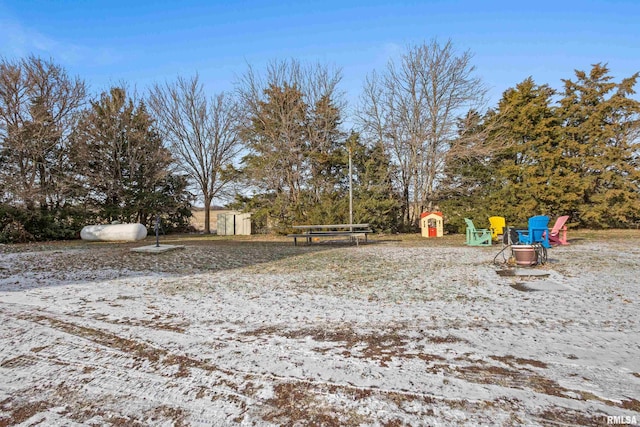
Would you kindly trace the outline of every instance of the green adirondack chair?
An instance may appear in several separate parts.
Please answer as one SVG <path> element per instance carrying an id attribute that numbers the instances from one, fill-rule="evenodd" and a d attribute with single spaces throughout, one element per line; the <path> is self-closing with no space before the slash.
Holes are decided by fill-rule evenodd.
<path id="1" fill-rule="evenodd" d="M 471 219 L 465 218 L 465 221 L 467 225 L 466 232 L 466 244 L 472 246 L 491 246 L 492 242 L 492 237 L 491 230 L 487 229 L 476 229 Z"/>

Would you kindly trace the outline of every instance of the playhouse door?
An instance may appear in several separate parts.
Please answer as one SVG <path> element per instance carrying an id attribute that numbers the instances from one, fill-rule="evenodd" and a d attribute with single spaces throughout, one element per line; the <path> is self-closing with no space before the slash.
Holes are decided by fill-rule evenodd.
<path id="1" fill-rule="evenodd" d="M 428 237 L 437 237 L 437 224 L 435 219 L 429 219 L 427 223 L 428 233 Z"/>

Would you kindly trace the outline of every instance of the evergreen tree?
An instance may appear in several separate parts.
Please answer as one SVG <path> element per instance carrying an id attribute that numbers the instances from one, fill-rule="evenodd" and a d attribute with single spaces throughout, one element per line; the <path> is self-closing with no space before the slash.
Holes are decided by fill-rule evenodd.
<path id="1" fill-rule="evenodd" d="M 596 63 L 589 74 L 577 70 L 576 81 L 566 80 L 563 96 L 558 106 L 552 105 L 553 90 L 546 85 L 536 85 L 530 77 L 504 93 L 495 112 L 491 111 L 479 122 L 480 126 L 467 126 L 450 150 L 447 165 L 443 206 L 451 223 L 465 216 L 483 217 L 499 213 L 510 223 L 524 223 L 531 215 L 544 214 L 551 216 L 570 215 L 572 223 L 588 227 L 626 227 L 638 221 L 640 209 L 640 170 L 638 166 L 638 137 L 640 129 L 640 103 L 628 96 L 633 95 L 638 73 L 618 84 L 613 82 L 605 66 Z"/>
<path id="2" fill-rule="evenodd" d="M 322 96 L 308 113 L 308 133 L 309 149 L 308 153 L 309 175 L 304 187 L 300 221 L 317 224 L 328 223 L 348 223 L 348 199 L 346 198 L 348 190 L 348 153 L 344 146 L 344 135 L 340 128 L 341 123 L 340 110 L 328 96 Z"/>
<path id="3" fill-rule="evenodd" d="M 162 190 L 163 186 L 169 185 L 169 170 L 172 160 L 169 152 L 164 146 L 143 103 L 135 105 L 122 88 L 112 88 L 109 93 L 103 93 L 98 101 L 94 101 L 83 117 L 73 137 L 72 157 L 79 182 L 83 185 L 85 201 L 90 210 L 95 211 L 101 220 L 138 221 L 144 224 L 150 224 L 153 215 L 171 205 L 163 196 Z M 183 185 L 179 191 L 186 191 Z"/>
<path id="4" fill-rule="evenodd" d="M 276 222 L 275 227 L 286 226 L 296 222 L 301 215 L 301 197 L 305 182 L 309 175 L 309 148 L 307 135 L 308 107 L 299 88 L 286 84 L 282 86 L 270 85 L 265 91 L 265 99 L 258 102 L 257 109 L 249 118 L 250 123 L 241 134 L 250 152 L 243 160 L 245 173 L 260 192 L 271 194 L 269 205 L 264 207 Z"/>
<path id="5" fill-rule="evenodd" d="M 463 217 L 471 217 L 481 224 L 490 216 L 496 215 L 505 216 L 510 224 L 526 223 L 527 218 L 536 214 L 556 214 L 563 203 L 562 197 L 567 197 L 563 190 L 565 184 L 558 180 L 556 164 L 563 159 L 557 148 L 559 121 L 555 116 L 551 101 L 554 91 L 547 85 L 538 86 L 530 77 L 504 92 L 496 110 L 491 110 L 483 117 L 472 111 L 460 124 L 459 136 L 449 150 L 445 174 L 442 206 L 449 218 L 448 222 L 459 231 L 464 228 Z"/>
<path id="6" fill-rule="evenodd" d="M 354 221 L 358 223 L 368 223 L 374 231 L 383 232 L 398 232 L 402 224 L 402 218 L 401 209 L 402 201 L 393 185 L 393 178 L 394 168 L 391 160 L 382 142 L 378 140 L 371 148 L 360 144 L 358 134 L 352 134 L 346 144 L 352 147 L 353 157 L 353 162 L 355 166 L 353 205 L 354 211 Z"/>
<path id="7" fill-rule="evenodd" d="M 558 198 L 565 194 L 563 183 L 553 176 L 556 170 L 558 124 L 551 103 L 554 92 L 548 85 L 536 85 L 532 78 L 527 78 L 513 89 L 505 91 L 496 111 L 486 125 L 490 127 L 489 138 L 497 140 L 499 148 L 493 155 L 492 161 L 496 167 L 491 168 L 496 178 L 493 184 L 495 191 L 493 199 L 495 212 L 501 212 L 512 222 L 526 222 L 528 217 L 538 214 L 555 214 L 564 202 Z"/>
<path id="8" fill-rule="evenodd" d="M 638 132 L 640 128 L 640 102 L 631 98 L 639 73 L 635 74 L 619 83 L 614 83 L 607 67 L 602 64 L 594 64 L 589 74 L 576 70 L 576 81 L 564 80 L 564 97 L 560 100 L 559 115 L 563 123 L 563 131 L 560 145 L 564 161 L 562 167 L 569 179 L 567 191 L 572 191 L 574 196 L 570 204 L 573 220 L 587 227 L 625 227 L 640 219 L 640 170 L 638 166 Z"/>
<path id="9" fill-rule="evenodd" d="M 448 228 L 453 231 L 463 231 L 466 226 L 464 221 L 464 217 L 475 218 L 484 218 L 490 216 L 503 207 L 502 201 L 498 199 L 497 190 L 501 181 L 496 172 L 496 165 L 493 160 L 495 153 L 499 151 L 496 144 L 492 144 L 487 136 L 487 127 L 485 122 L 494 122 L 493 117 L 496 113 L 490 110 L 485 116 L 481 116 L 477 111 L 471 111 L 458 122 L 458 137 L 453 141 L 447 154 L 441 186 L 438 192 L 438 202 L 439 208 L 446 212 Z"/>
<path id="10" fill-rule="evenodd" d="M 340 188 L 344 181 L 346 172 L 345 165 L 344 133 L 340 129 L 341 121 L 340 110 L 328 96 L 323 96 L 318 100 L 309 114 L 308 138 L 309 142 L 309 163 L 310 173 L 308 185 L 316 202 L 320 202 L 325 196 L 330 195 Z"/>

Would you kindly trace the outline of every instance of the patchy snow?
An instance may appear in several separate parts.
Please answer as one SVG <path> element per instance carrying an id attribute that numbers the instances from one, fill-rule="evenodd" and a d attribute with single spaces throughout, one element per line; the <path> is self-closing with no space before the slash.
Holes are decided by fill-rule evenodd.
<path id="1" fill-rule="evenodd" d="M 131 245 L 83 244 L 0 248 L 0 425 L 307 425 L 606 425 L 608 416 L 630 416 L 640 421 L 640 325 L 638 320 L 640 251 L 635 239 L 587 239 L 550 250 L 550 261 L 540 275 L 500 276 L 492 260 L 499 249 L 384 241 L 360 246 L 316 245 L 293 248 L 290 242 L 202 242 L 171 253 L 152 255 L 131 253 Z"/>

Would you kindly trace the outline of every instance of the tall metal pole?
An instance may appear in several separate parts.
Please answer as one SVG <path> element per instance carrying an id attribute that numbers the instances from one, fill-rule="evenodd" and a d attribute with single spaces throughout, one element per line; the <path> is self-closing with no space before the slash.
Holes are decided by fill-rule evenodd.
<path id="1" fill-rule="evenodd" d="M 350 145 L 349 148 L 349 224 L 353 225 L 353 202 L 352 181 L 352 149 Z M 350 227 L 350 231 L 353 231 L 353 227 Z"/>

